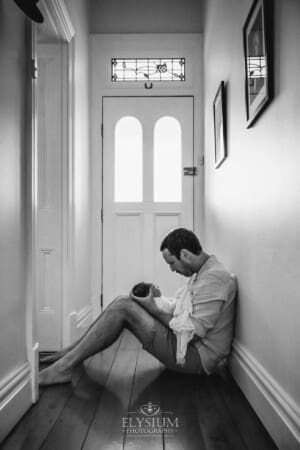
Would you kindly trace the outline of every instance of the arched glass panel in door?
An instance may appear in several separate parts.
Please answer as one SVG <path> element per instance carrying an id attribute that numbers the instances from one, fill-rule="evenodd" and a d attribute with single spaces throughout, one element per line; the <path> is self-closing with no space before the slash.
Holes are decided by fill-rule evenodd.
<path id="1" fill-rule="evenodd" d="M 141 202 L 143 198 L 143 137 L 142 126 L 139 120 L 130 116 L 125 116 L 118 121 L 115 128 L 115 160 L 114 183 L 114 198 L 115 202 Z"/>
<path id="2" fill-rule="evenodd" d="M 178 120 L 173 117 L 166 116 L 159 119 L 156 123 L 154 129 L 154 172 L 153 176 L 154 190 L 154 202 L 182 202 L 182 133 L 181 126 Z"/>

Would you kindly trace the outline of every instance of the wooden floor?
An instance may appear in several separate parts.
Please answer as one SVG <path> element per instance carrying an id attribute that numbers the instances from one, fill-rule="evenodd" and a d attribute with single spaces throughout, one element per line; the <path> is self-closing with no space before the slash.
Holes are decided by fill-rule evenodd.
<path id="1" fill-rule="evenodd" d="M 13 430 L 1 447 L 5 450 L 14 450 L 25 449 L 72 450 L 83 449 L 87 450 L 126 449 L 208 450 L 222 449 L 235 450 L 265 450 L 277 448 L 265 430 L 247 401 L 230 376 L 225 378 L 219 375 L 204 377 L 176 374 L 164 369 L 157 360 L 142 349 L 140 345 L 130 333 L 126 332 L 113 347 L 87 361 L 84 367 L 78 368 L 74 374 L 72 385 L 62 385 L 41 389 L 39 402 L 31 408 Z"/>

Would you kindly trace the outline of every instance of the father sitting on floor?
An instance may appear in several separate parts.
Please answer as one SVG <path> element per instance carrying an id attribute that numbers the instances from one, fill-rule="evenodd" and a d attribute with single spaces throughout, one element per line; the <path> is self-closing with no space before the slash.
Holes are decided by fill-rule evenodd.
<path id="1" fill-rule="evenodd" d="M 187 284 L 177 292 L 173 300 L 162 297 L 160 303 L 160 292 L 154 285 L 150 286 L 149 294 L 144 297 L 138 297 L 131 292 L 129 295 L 117 297 L 100 315 L 81 338 L 69 347 L 51 356 L 44 358 L 43 362 L 55 362 L 54 364 L 40 372 L 40 384 L 44 385 L 69 382 L 72 375 L 72 369 L 81 362 L 93 355 L 105 349 L 115 342 L 124 328 L 130 330 L 142 344 L 144 348 L 158 359 L 168 368 L 179 372 L 211 374 L 219 363 L 230 354 L 233 333 L 234 313 L 234 300 L 236 292 L 235 280 L 214 255 L 205 254 L 197 237 L 193 232 L 183 228 L 178 228 L 170 232 L 164 239 L 160 248 L 163 257 L 171 270 L 189 278 Z"/>

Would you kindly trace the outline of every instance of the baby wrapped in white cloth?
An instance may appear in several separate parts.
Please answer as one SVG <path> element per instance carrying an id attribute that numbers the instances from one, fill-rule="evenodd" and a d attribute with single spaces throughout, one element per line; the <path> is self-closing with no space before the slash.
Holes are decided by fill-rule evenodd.
<path id="1" fill-rule="evenodd" d="M 176 292 L 175 298 L 170 298 L 162 296 L 158 287 L 150 283 L 139 283 L 134 286 L 131 292 L 132 297 L 138 299 L 147 297 L 150 293 L 151 289 L 156 304 L 158 308 L 174 315 L 168 324 L 175 334 L 177 339 L 176 358 L 177 365 L 185 365 L 185 357 L 188 345 L 195 333 L 195 329 L 193 323 L 190 318 L 190 314 L 192 313 L 192 309 L 190 289 L 190 283 Z"/>

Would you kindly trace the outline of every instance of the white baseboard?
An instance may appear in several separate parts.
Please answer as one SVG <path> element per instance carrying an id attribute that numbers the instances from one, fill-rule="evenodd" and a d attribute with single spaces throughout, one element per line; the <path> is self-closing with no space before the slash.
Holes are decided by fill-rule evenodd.
<path id="1" fill-rule="evenodd" d="M 36 342 L 32 349 L 32 355 L 30 363 L 31 367 L 31 374 L 32 398 L 32 402 L 35 403 L 38 401 L 39 397 L 39 385 L 38 381 L 39 365 L 39 344 L 37 343 Z"/>
<path id="2" fill-rule="evenodd" d="M 99 293 L 97 294 L 93 294 L 91 297 L 91 303 L 93 310 L 93 318 L 94 320 L 98 317 L 101 312 L 101 306 L 100 299 L 101 297 Z"/>
<path id="3" fill-rule="evenodd" d="M 232 373 L 237 382 L 278 447 L 282 450 L 295 450 L 300 448 L 300 408 L 278 382 L 265 369 L 246 348 L 235 340 L 233 344 L 233 350 L 230 364 Z"/>
<path id="4" fill-rule="evenodd" d="M 72 343 L 73 342 L 81 336 L 86 330 L 89 327 L 93 320 L 93 309 L 91 305 L 87 305 L 78 312 L 74 312 L 70 313 L 69 317 L 70 329 L 70 342 Z"/>
<path id="5" fill-rule="evenodd" d="M 92 323 L 93 313 L 92 307 L 91 305 L 87 305 L 77 313 L 77 328 L 84 328 L 88 326 Z"/>
<path id="6" fill-rule="evenodd" d="M 31 369 L 30 364 L 26 362 L 13 371 L 6 377 L 0 381 L 0 443 L 3 440 L 32 404 L 32 390 Z"/>

